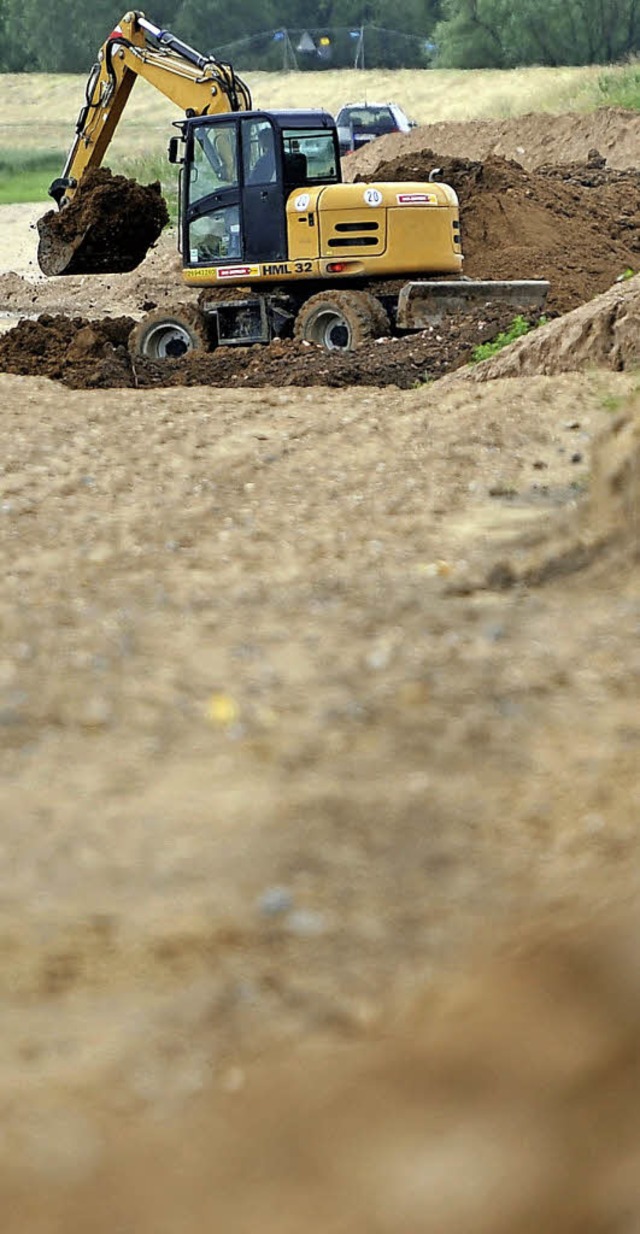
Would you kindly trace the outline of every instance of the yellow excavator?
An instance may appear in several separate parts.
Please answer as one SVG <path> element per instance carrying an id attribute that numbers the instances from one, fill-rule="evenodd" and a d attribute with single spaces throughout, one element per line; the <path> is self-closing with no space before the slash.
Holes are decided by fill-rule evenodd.
<path id="1" fill-rule="evenodd" d="M 475 281 L 463 279 L 458 198 L 452 188 L 433 177 L 427 182 L 342 183 L 337 127 L 325 110 L 254 111 L 249 90 L 230 65 L 201 54 L 150 21 L 138 10 L 124 15 L 103 45 L 87 82 L 86 101 L 77 120 L 76 136 L 62 174 L 48 190 L 63 213 L 69 207 L 90 172 L 100 166 L 137 77 L 144 78 L 184 112 L 169 145 L 169 161 L 179 166 L 179 239 L 185 284 L 200 291 L 197 303 L 151 313 L 133 328 L 131 352 L 157 360 L 219 345 L 248 345 L 290 335 L 332 350 L 348 350 L 379 336 L 423 329 L 449 312 L 497 301 L 511 303 L 515 312 L 542 309 L 549 287 L 545 280 Z"/>

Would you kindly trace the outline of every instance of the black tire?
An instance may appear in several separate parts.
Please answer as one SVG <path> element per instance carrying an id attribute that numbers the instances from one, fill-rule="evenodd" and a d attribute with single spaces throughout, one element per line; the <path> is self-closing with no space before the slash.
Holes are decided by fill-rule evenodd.
<path id="1" fill-rule="evenodd" d="M 298 312 L 294 329 L 295 339 L 314 343 L 329 351 L 351 351 L 365 343 L 390 334 L 390 325 L 386 311 L 373 295 L 367 292 L 345 291 L 318 293 L 305 302 Z"/>
<path id="2" fill-rule="evenodd" d="M 128 343 L 129 352 L 135 358 L 146 358 L 157 361 L 172 358 L 178 358 L 194 350 L 208 351 L 210 345 L 206 320 L 196 306 L 186 305 L 171 311 L 159 309 L 149 313 L 134 327 L 129 336 Z"/>

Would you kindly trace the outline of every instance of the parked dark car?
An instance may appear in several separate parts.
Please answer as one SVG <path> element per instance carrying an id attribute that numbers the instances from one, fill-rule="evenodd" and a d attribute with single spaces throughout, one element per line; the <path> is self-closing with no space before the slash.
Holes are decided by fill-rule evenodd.
<path id="1" fill-rule="evenodd" d="M 340 110 L 336 118 L 341 155 L 358 149 L 381 135 L 396 132 L 409 132 L 416 122 L 409 119 L 401 107 L 393 103 L 359 103 L 346 105 Z"/>

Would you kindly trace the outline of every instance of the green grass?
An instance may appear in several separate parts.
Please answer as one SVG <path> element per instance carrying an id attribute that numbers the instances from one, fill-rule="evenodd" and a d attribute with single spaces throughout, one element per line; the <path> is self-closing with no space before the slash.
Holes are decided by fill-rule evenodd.
<path id="1" fill-rule="evenodd" d="M 538 325 L 544 325 L 547 319 L 543 316 L 534 325 L 521 315 L 517 315 L 506 331 L 501 332 L 492 340 L 475 347 L 472 353 L 472 363 L 478 363 L 493 356 L 515 340 L 525 335 Z"/>
<path id="2" fill-rule="evenodd" d="M 602 406 L 604 410 L 611 414 L 617 414 L 627 403 L 627 398 L 624 396 L 619 396 L 608 394 L 602 398 Z"/>
<path id="3" fill-rule="evenodd" d="M 49 151 L 4 149 L 0 148 L 0 204 L 8 204 L 47 201 L 49 184 L 62 172 L 66 159 L 66 153 Z M 167 158 L 160 155 L 144 155 L 115 157 L 107 161 L 113 172 L 133 178 L 144 184 L 159 180 L 167 202 L 172 223 L 176 222 L 178 201 L 177 196 L 177 169 L 169 164 Z"/>
<path id="4" fill-rule="evenodd" d="M 616 106 L 632 110 L 640 110 L 640 63 L 635 63 L 614 71 L 608 71 L 601 74 L 598 79 L 598 88 L 601 99 L 601 105 Z"/>
<path id="5" fill-rule="evenodd" d="M 595 66 L 585 69 L 581 75 L 568 82 L 564 91 L 560 93 L 559 100 L 563 109 L 587 113 L 602 107 L 619 107 L 629 110 L 640 110 L 640 61 L 636 60 L 627 64 L 599 68 Z"/>
<path id="6" fill-rule="evenodd" d="M 65 162 L 65 153 L 37 150 L 0 149 L 0 204 L 46 201 L 48 188 L 53 179 L 60 174 Z"/>

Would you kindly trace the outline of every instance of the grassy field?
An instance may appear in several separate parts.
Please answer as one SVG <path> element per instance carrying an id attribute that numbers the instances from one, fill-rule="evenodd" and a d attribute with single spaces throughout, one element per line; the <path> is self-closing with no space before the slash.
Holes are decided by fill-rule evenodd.
<path id="1" fill-rule="evenodd" d="M 394 99 L 419 123 L 516 116 L 529 112 L 589 111 L 603 105 L 640 108 L 640 64 L 616 67 L 525 68 L 510 71 L 476 70 L 329 71 L 324 73 L 246 74 L 256 105 L 267 108 L 323 107 L 334 113 L 345 101 Z M 60 172 L 73 135 L 76 116 L 84 100 L 85 78 L 80 76 L 7 74 L 0 76 L 0 203 L 45 199 L 50 179 Z M 165 150 L 177 109 L 144 82 L 138 82 L 111 148 L 109 162 L 112 169 L 145 178 L 165 178 Z"/>
<path id="2" fill-rule="evenodd" d="M 34 149 L 25 151 L 21 149 L 0 148 L 0 204 L 8 204 L 41 200 L 49 183 L 60 171 L 63 156 L 50 151 Z"/>

